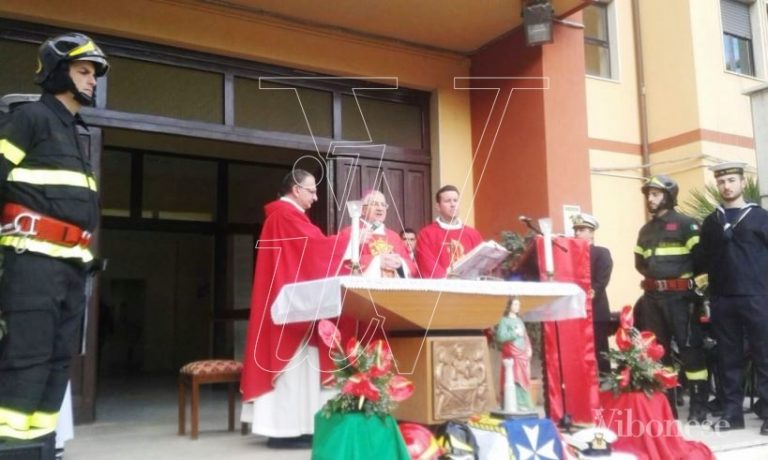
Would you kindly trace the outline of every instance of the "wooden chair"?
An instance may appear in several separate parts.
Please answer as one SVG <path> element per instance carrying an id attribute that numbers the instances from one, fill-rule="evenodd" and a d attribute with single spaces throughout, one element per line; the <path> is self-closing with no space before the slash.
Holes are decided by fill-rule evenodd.
<path id="1" fill-rule="evenodd" d="M 197 439 L 199 426 L 199 386 L 203 384 L 224 383 L 228 384 L 228 431 L 234 431 L 235 398 L 242 371 L 242 365 L 239 361 L 214 359 L 191 362 L 180 368 L 179 381 L 178 408 L 178 435 L 185 435 L 186 398 L 187 388 L 191 389 L 191 440 Z M 245 423 L 242 428 L 245 433 Z"/>

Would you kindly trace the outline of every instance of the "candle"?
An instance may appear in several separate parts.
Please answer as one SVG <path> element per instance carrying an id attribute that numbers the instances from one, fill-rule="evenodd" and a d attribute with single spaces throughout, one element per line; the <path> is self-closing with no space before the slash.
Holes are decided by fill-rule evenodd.
<path id="1" fill-rule="evenodd" d="M 352 227 L 351 234 L 351 246 L 352 250 L 351 259 L 353 264 L 358 264 L 360 255 L 360 213 L 351 215 L 351 223 Z"/>
<path id="2" fill-rule="evenodd" d="M 350 215 L 351 223 L 351 237 L 350 246 L 351 254 L 350 256 L 353 267 L 359 266 L 360 256 L 360 228 L 361 206 L 361 201 L 348 201 L 347 206 Z"/>
<path id="3" fill-rule="evenodd" d="M 554 273 L 554 269 L 552 235 L 552 222 L 550 218 L 543 218 L 538 220 L 540 229 L 542 231 L 544 242 L 545 270 L 547 274 L 548 279 L 552 280 Z"/>

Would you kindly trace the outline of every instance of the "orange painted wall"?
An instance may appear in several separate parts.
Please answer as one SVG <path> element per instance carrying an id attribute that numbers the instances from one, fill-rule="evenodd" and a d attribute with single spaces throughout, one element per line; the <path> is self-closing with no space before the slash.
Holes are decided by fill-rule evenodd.
<path id="1" fill-rule="evenodd" d="M 583 36 L 580 30 L 556 25 L 553 44 L 536 47 L 526 47 L 521 28 L 474 56 L 472 62 L 472 76 L 484 78 L 474 82 L 476 86 L 497 86 L 501 88 L 495 108 L 487 125 L 488 115 L 496 93 L 477 89 L 471 92 L 472 134 L 476 156 L 473 163 L 476 190 L 475 222 L 480 231 L 490 237 L 506 229 L 524 232 L 525 228 L 517 219 L 521 213 L 535 218 L 552 216 L 555 232 L 563 232 L 562 204 L 577 204 L 587 211 L 591 210 L 590 191 L 590 175 L 587 151 L 586 107 L 584 79 Z M 498 125 L 504 101 L 512 87 L 527 87 L 512 92 L 501 126 Z M 505 79 L 501 77 L 529 78 L 528 80 Z M 549 85 L 545 91 L 531 88 Z M 494 136 L 497 126 L 499 135 Z"/>

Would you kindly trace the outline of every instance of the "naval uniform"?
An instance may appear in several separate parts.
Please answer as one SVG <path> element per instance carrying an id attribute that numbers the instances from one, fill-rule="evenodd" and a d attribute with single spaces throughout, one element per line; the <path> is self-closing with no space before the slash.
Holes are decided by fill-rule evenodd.
<path id="1" fill-rule="evenodd" d="M 740 420 L 743 416 L 745 354 L 744 349 L 744 333 L 748 341 L 749 350 L 758 381 L 757 386 L 758 395 L 762 401 L 768 401 L 768 312 L 768 212 L 755 204 L 748 204 L 739 209 L 719 207 L 706 218 L 702 226 L 701 242 L 696 251 L 697 266 L 708 275 L 711 300 L 711 323 L 718 345 L 718 362 L 722 377 L 724 418 Z M 758 416 L 764 419 L 768 418 L 764 409 Z"/>

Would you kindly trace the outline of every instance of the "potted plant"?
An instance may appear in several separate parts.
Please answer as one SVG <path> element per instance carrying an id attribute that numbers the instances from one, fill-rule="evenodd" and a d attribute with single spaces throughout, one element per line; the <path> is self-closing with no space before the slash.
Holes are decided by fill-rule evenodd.
<path id="1" fill-rule="evenodd" d="M 397 425 L 390 413 L 398 403 L 410 397 L 415 389 L 411 381 L 395 373 L 392 353 L 386 340 L 377 340 L 364 347 L 355 337 L 350 338 L 344 346 L 341 342 L 341 334 L 333 323 L 322 319 L 318 324 L 318 331 L 322 340 L 332 351 L 332 358 L 336 367 L 330 380 L 323 383 L 335 386 L 340 392 L 329 400 L 315 416 L 315 433 L 313 439 L 312 460 L 366 460 L 372 456 L 395 460 L 409 460 L 410 456 Z"/>
<path id="2" fill-rule="evenodd" d="M 653 333 L 646 331 L 639 332 L 633 325 L 632 310 L 631 306 L 625 306 L 622 310 L 619 317 L 620 325 L 615 336 L 617 348 L 608 351 L 607 356 L 612 363 L 612 371 L 601 375 L 601 391 L 611 391 L 616 397 L 621 393 L 643 392 L 649 399 L 656 393 L 677 386 L 677 369 L 670 369 L 663 366 L 660 361 L 665 352 L 664 347 L 656 342 L 656 338 Z"/>

